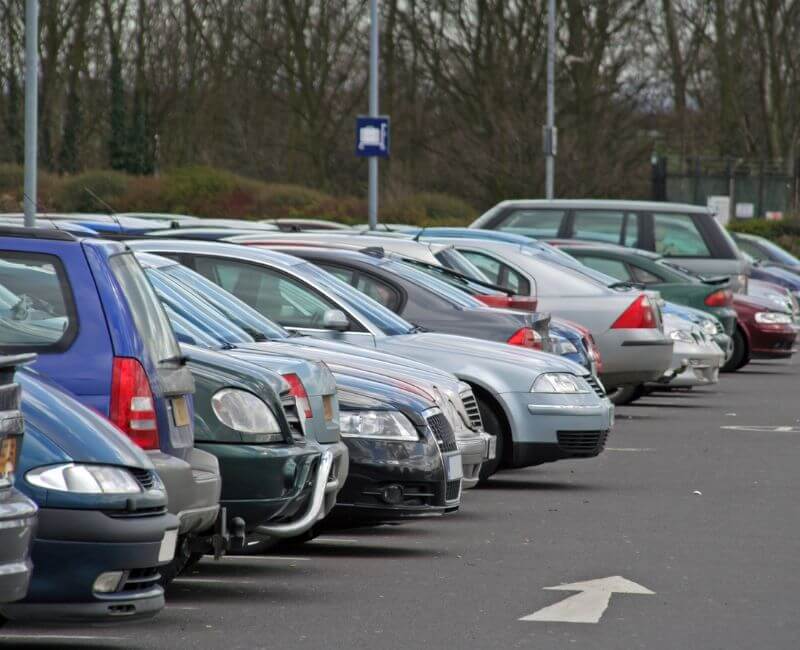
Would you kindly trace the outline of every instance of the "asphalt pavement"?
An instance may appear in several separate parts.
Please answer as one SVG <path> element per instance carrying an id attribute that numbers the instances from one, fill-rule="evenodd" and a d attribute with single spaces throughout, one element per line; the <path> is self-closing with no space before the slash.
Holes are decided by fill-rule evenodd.
<path id="1" fill-rule="evenodd" d="M 620 408 L 607 451 L 597 459 L 563 462 L 497 475 L 488 486 L 467 492 L 459 514 L 442 519 L 326 536 L 277 556 L 237 557 L 205 561 L 170 587 L 166 610 L 151 622 L 110 627 L 7 626 L 0 631 L 0 645 L 18 648 L 238 648 L 469 649 L 503 648 L 615 650 L 626 649 L 794 649 L 800 646 L 800 530 L 797 500 L 800 489 L 800 402 L 798 362 L 757 362 L 710 389 L 646 397 L 635 405 Z M 567 584 L 568 590 L 545 589 Z"/>

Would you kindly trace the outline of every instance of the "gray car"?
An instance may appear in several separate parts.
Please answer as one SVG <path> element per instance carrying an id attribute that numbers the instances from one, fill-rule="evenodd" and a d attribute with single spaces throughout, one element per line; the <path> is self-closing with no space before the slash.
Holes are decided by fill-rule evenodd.
<path id="1" fill-rule="evenodd" d="M 470 228 L 498 230 L 543 239 L 553 238 L 580 239 L 616 244 L 656 252 L 695 272 L 706 275 L 720 275 L 731 276 L 735 288 L 743 288 L 746 283 L 747 264 L 740 258 L 736 243 L 716 219 L 713 211 L 709 207 L 684 204 L 653 202 L 606 200 L 509 200 L 497 204 L 471 224 Z"/>
<path id="2" fill-rule="evenodd" d="M 539 309 L 580 324 L 589 329 L 599 347 L 603 363 L 601 379 L 609 391 L 620 388 L 630 392 L 635 387 L 649 381 L 656 381 L 671 364 L 673 341 L 663 333 L 660 323 L 660 313 L 654 297 L 621 282 L 614 289 L 593 277 L 590 268 L 583 272 L 566 264 L 560 264 L 555 256 L 541 253 L 535 248 L 512 243 L 479 239 L 453 239 L 452 243 L 468 258 L 487 272 L 497 273 L 495 281 L 524 288 L 538 299 Z"/>
<path id="3" fill-rule="evenodd" d="M 481 475 L 486 477 L 501 465 L 509 467 L 529 466 L 560 459 L 595 456 L 602 451 L 613 420 L 613 409 L 602 388 L 584 368 L 561 358 L 527 349 L 451 335 L 416 331 L 411 325 L 355 289 L 313 265 L 289 256 L 260 249 L 206 242 L 163 241 L 134 243 L 132 247 L 174 257 L 229 291 L 261 313 L 289 329 L 324 338 L 330 338 L 425 362 L 452 373 L 473 387 L 486 431 L 498 435 L 496 461 L 485 464 Z M 671 353 L 662 369 L 668 367 Z"/>

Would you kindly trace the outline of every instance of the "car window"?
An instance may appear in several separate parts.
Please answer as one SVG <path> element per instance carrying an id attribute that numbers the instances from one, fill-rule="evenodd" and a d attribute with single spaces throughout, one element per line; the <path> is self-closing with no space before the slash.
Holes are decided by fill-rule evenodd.
<path id="1" fill-rule="evenodd" d="M 631 280 L 631 276 L 625 263 L 619 260 L 605 258 L 592 256 L 585 256 L 579 258 L 585 265 L 595 270 L 622 281 L 627 281 Z"/>
<path id="2" fill-rule="evenodd" d="M 196 270 L 209 279 L 215 282 L 268 318 L 286 327 L 321 328 L 325 312 L 339 307 L 311 289 L 301 282 L 269 267 L 231 260 L 205 257 L 200 256 L 195 259 Z"/>
<path id="3" fill-rule="evenodd" d="M 709 249 L 691 216 L 686 214 L 657 213 L 653 215 L 654 223 L 655 251 L 667 257 L 710 257 Z"/>
<path id="4" fill-rule="evenodd" d="M 800 260 L 796 257 L 776 244 L 770 241 L 761 239 L 759 243 L 764 249 L 764 257 L 780 263 L 792 266 L 800 266 Z"/>
<path id="5" fill-rule="evenodd" d="M 77 322 L 71 294 L 66 276 L 58 259 L 52 256 L 29 253 L 0 252 L 0 349 L 7 351 L 40 351 L 69 346 L 77 331 Z"/>
<path id="6" fill-rule="evenodd" d="M 638 216 L 633 213 L 629 213 L 626 215 L 623 245 L 627 247 L 636 247 L 639 239 L 638 224 Z"/>
<path id="7" fill-rule="evenodd" d="M 180 357 L 178 345 L 165 312 L 142 269 L 131 253 L 123 253 L 110 258 L 109 265 L 129 304 L 135 324 L 147 352 L 156 364 L 169 361 L 177 363 Z"/>
<path id="8" fill-rule="evenodd" d="M 738 238 L 735 241 L 740 250 L 746 253 L 755 259 L 755 260 L 762 261 L 768 257 L 763 250 L 754 241 Z"/>
<path id="9" fill-rule="evenodd" d="M 641 267 L 631 264 L 630 269 L 634 281 L 643 284 L 652 284 L 661 283 L 666 281 L 664 278 L 660 277 Z"/>
<path id="10" fill-rule="evenodd" d="M 562 221 L 566 211 L 554 209 L 515 209 L 505 216 L 495 228 L 501 231 L 516 233 L 532 237 L 544 238 L 557 236 Z"/>
<path id="11" fill-rule="evenodd" d="M 616 244 L 620 243 L 626 214 L 621 211 L 583 210 L 575 211 L 573 226 L 573 237 L 580 239 L 584 239 Z"/>
<path id="12" fill-rule="evenodd" d="M 476 266 L 489 278 L 490 282 L 508 289 L 519 295 L 531 295 L 531 286 L 529 281 L 524 276 L 508 265 L 484 253 L 470 250 L 459 250 L 463 255 Z"/>

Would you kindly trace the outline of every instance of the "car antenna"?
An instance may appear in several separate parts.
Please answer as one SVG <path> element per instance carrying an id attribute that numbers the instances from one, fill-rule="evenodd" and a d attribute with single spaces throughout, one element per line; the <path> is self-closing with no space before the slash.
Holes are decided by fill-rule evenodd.
<path id="1" fill-rule="evenodd" d="M 421 227 L 417 233 L 416 233 L 412 239 L 412 241 L 417 242 L 419 242 L 421 237 L 426 229 L 427 228 Z"/>
<path id="2" fill-rule="evenodd" d="M 88 187 L 84 185 L 84 190 L 96 201 L 108 211 L 108 216 L 110 216 L 114 222 L 120 229 L 122 232 L 123 227 L 116 214 L 116 210 L 107 202 L 100 197 Z"/>

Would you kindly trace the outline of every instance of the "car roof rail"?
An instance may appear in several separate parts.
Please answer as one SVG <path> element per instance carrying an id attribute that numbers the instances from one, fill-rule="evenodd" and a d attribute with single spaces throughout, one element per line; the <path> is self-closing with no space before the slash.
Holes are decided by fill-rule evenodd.
<path id="1" fill-rule="evenodd" d="M 21 227 L 0 225 L 0 236 L 62 241 L 79 241 L 74 235 L 66 231 L 52 228 L 39 228 Z"/>

